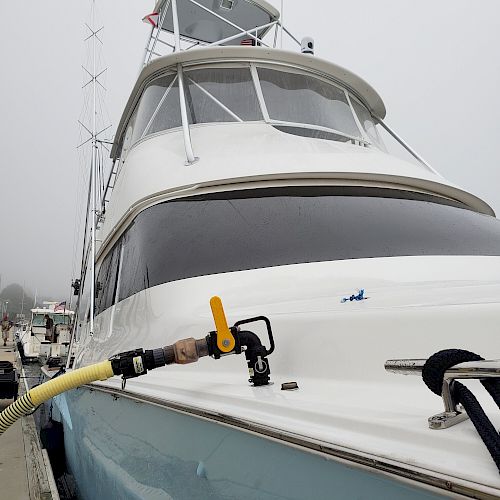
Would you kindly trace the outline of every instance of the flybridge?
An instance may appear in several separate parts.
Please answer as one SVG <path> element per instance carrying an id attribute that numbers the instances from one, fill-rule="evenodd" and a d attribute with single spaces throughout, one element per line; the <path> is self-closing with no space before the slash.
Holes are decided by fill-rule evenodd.
<path id="1" fill-rule="evenodd" d="M 304 66 L 307 73 L 315 73 L 349 90 L 353 90 L 357 97 L 367 108 L 362 112 L 367 116 L 370 129 L 378 123 L 431 173 L 437 173 L 381 120 L 385 117 L 385 108 L 379 96 L 367 83 L 343 68 L 323 62 L 314 63 L 314 40 L 306 36 L 301 42 L 284 27 L 282 14 L 264 0 L 158 0 L 153 11 L 142 19 L 152 27 L 146 44 L 142 65 L 143 69 L 118 128 L 111 155 L 115 162 L 108 180 L 103 199 L 106 204 L 119 169 L 116 160 L 128 149 L 123 147 L 126 141 L 125 128 L 133 121 L 140 95 L 144 90 L 149 72 L 166 71 L 176 74 L 164 89 L 163 98 L 153 106 L 157 108 L 143 132 L 155 130 L 154 121 L 167 99 L 173 100 L 178 95 L 179 109 L 169 115 L 179 118 L 174 127 L 163 127 L 158 130 L 178 127 L 183 133 L 187 165 L 192 165 L 199 159 L 195 154 L 190 135 L 190 126 L 199 122 L 187 113 L 194 107 L 189 103 L 190 83 L 221 108 L 230 119 L 220 119 L 207 121 L 245 121 L 199 83 L 185 77 L 187 65 L 198 57 L 191 58 L 192 48 L 205 47 L 204 55 L 212 62 L 230 62 L 231 49 L 256 47 L 263 47 L 271 49 L 282 48 L 284 35 L 288 36 L 309 59 L 293 57 L 291 61 L 286 53 L 263 52 L 259 58 L 273 59 L 281 65 L 286 58 L 292 72 Z M 349 137 L 356 143 L 367 145 L 377 142 L 364 131 L 365 126 L 355 117 L 356 126 L 348 131 L 323 123 L 303 123 L 302 117 L 285 120 L 294 130 L 298 127 L 303 136 L 302 128 L 321 130 L 323 138 Z M 283 121 L 270 116 L 267 109 L 262 109 L 262 120 L 273 125 Z M 171 54 L 179 54 L 169 64 L 164 58 L 165 66 L 152 64 L 154 60 Z M 257 84 L 257 94 L 260 108 L 265 107 L 261 89 Z M 239 52 L 234 59 L 244 63 L 245 53 Z M 220 47 L 223 53 L 207 52 L 209 48 Z M 256 69 L 252 67 L 252 78 L 256 84 L 258 77 Z M 257 54 L 246 53 L 246 63 Z M 350 108 L 349 113 L 356 117 L 354 110 Z M 318 79 L 313 80 L 323 87 Z"/>
<path id="2" fill-rule="evenodd" d="M 143 18 L 144 22 L 151 24 L 151 32 L 146 46 L 143 64 L 145 65 L 153 59 L 172 51 L 188 50 L 198 46 L 221 46 L 234 45 L 276 47 L 282 43 L 284 33 L 300 46 L 300 42 L 284 27 L 278 11 L 264 0 L 159 0 L 156 4 L 153 12 Z M 273 35 L 268 40 L 264 41 L 267 34 Z"/>
<path id="3" fill-rule="evenodd" d="M 152 12 L 143 19 L 151 28 L 145 49 L 142 68 L 119 123 L 111 151 L 113 166 L 101 196 L 103 203 L 99 213 L 104 213 L 120 171 L 129 153 L 135 146 L 161 134 L 175 133 L 176 141 L 182 141 L 186 167 L 197 163 L 203 155 L 202 148 L 191 135 L 192 129 L 209 124 L 261 124 L 281 133 L 326 141 L 348 142 L 353 145 L 385 150 L 378 131 L 385 131 L 425 168 L 422 174 L 437 175 L 436 171 L 383 121 L 386 113 L 385 107 L 378 93 L 364 80 L 342 67 L 313 56 L 314 41 L 306 37 L 301 42 L 284 27 L 282 14 L 263 0 L 159 0 Z M 280 51 L 285 34 L 297 45 L 297 51 Z"/>

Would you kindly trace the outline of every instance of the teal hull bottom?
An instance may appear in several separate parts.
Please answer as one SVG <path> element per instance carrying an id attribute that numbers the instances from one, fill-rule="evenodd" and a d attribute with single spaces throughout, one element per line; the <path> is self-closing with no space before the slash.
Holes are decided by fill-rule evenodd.
<path id="1" fill-rule="evenodd" d="M 431 500 L 445 497 L 430 491 L 414 487 L 386 476 L 354 465 L 350 466 L 328 457 L 219 423 L 156 405 L 87 388 L 81 388 L 55 398 L 54 417 L 64 423 L 66 453 L 68 465 L 75 477 L 81 499 L 128 500 L 160 499 L 189 500 L 308 500 L 340 499 Z"/>

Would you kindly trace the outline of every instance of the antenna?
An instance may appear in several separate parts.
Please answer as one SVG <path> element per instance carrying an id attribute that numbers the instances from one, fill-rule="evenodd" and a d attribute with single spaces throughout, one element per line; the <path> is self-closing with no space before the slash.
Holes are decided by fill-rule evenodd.
<path id="1" fill-rule="evenodd" d="M 82 87 L 84 91 L 84 109 L 79 120 L 81 134 L 84 135 L 78 147 L 82 152 L 82 162 L 85 170 L 90 162 L 89 189 L 87 199 L 86 216 L 82 254 L 81 282 L 83 283 L 87 268 L 90 273 L 90 335 L 94 334 L 95 290 L 95 279 L 96 233 L 103 218 L 103 208 L 105 195 L 102 180 L 104 173 L 102 149 L 110 150 L 106 145 L 109 141 L 100 138 L 110 128 L 108 115 L 105 118 L 104 95 L 106 88 L 104 81 L 107 69 L 103 62 L 102 52 L 103 42 L 102 37 L 104 26 L 96 20 L 96 0 L 90 0 L 91 5 L 90 20 L 85 26 L 87 35 L 83 42 L 86 44 L 88 59 L 82 67 L 86 79 Z"/>
<path id="2" fill-rule="evenodd" d="M 93 57 L 92 60 L 92 91 L 93 95 L 92 118 L 92 144 L 91 167 L 91 188 L 92 192 L 91 199 L 91 275 L 90 302 L 90 335 L 92 336 L 94 331 L 95 293 L 95 269 L 96 239 L 95 235 L 96 227 L 96 156 L 96 135 L 97 131 L 96 126 L 96 87 L 97 83 L 96 62 L 96 51 L 97 35 L 101 28 L 95 31 L 95 0 L 93 0 L 93 28 L 91 28 L 92 34 Z"/>

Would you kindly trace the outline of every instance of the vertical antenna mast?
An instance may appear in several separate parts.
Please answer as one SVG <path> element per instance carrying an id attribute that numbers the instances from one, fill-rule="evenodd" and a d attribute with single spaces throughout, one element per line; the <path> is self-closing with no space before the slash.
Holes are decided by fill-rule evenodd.
<path id="1" fill-rule="evenodd" d="M 97 26 L 96 15 L 96 0 L 90 0 L 91 8 L 90 23 L 85 25 L 90 33 L 84 41 L 91 44 L 88 48 L 88 53 L 87 67 L 82 66 L 88 81 L 82 86 L 86 93 L 84 99 L 84 115 L 79 122 L 83 132 L 87 134 L 87 138 L 81 143 L 79 147 L 90 144 L 90 157 L 85 155 L 84 167 L 90 159 L 89 191 L 86 212 L 86 222 L 84 232 L 84 243 L 82 251 L 82 269 L 81 278 L 82 288 L 90 289 L 90 295 L 89 332 L 92 337 L 94 333 L 95 297 L 96 277 L 95 268 L 96 246 L 96 232 L 103 217 L 102 207 L 105 194 L 100 183 L 104 173 L 100 152 L 100 148 L 107 149 L 105 141 L 99 139 L 100 135 L 111 127 L 106 125 L 105 117 L 98 111 L 104 109 L 102 92 L 107 90 L 99 78 L 106 72 L 107 68 L 101 68 L 101 54 L 100 50 L 103 43 L 100 37 L 104 26 Z M 89 287 L 82 286 L 88 278 L 90 280 Z M 81 312 L 86 315 L 86 310 Z"/>
<path id="2" fill-rule="evenodd" d="M 95 0 L 92 0 L 92 45 L 92 92 L 93 96 L 92 115 L 92 143 L 91 166 L 91 212 L 91 274 L 90 301 L 90 335 L 92 336 L 94 332 L 95 295 L 95 250 L 96 237 L 95 239 L 97 209 L 96 196 L 96 149 L 97 145 L 96 140 L 96 114 L 97 110 L 96 103 L 97 82 L 96 63 L 96 38 L 97 34 L 95 28 Z"/>

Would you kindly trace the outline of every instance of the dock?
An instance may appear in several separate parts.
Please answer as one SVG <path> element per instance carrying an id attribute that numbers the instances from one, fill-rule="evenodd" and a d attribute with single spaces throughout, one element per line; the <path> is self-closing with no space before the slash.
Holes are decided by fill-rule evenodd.
<path id="1" fill-rule="evenodd" d="M 59 500 L 58 494 L 50 463 L 46 451 L 42 449 L 33 416 L 29 415 L 19 420 L 0 437 L 0 498 L 12 500 Z M 7 346 L 0 345 L 0 361 L 9 361 L 13 363 L 19 374 L 23 377 L 22 365 L 12 342 L 7 342 Z M 19 382 L 19 397 L 26 392 L 25 378 L 21 378 Z M 0 399 L 0 412 L 13 401 Z"/>

